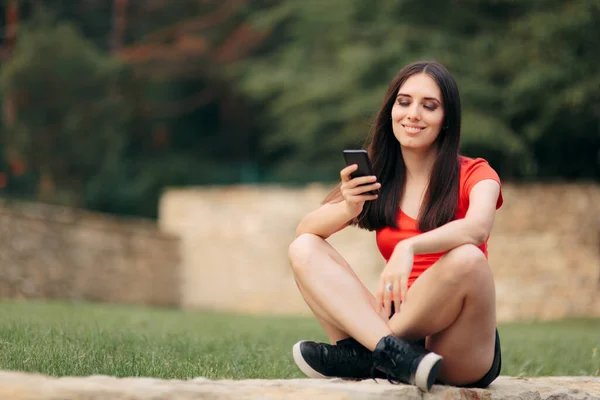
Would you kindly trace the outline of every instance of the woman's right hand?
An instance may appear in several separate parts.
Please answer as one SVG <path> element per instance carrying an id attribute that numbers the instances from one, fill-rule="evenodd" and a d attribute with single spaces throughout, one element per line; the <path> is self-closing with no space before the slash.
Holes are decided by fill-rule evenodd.
<path id="1" fill-rule="evenodd" d="M 381 186 L 380 182 L 376 182 L 377 178 L 374 176 L 364 176 L 351 179 L 349 175 L 359 167 L 356 163 L 341 170 L 340 174 L 341 178 L 341 193 L 346 203 L 348 211 L 353 218 L 357 217 L 362 212 L 365 202 L 370 200 L 374 200 L 379 196 L 376 194 L 368 194 L 367 192 L 374 190 L 378 190 Z"/>

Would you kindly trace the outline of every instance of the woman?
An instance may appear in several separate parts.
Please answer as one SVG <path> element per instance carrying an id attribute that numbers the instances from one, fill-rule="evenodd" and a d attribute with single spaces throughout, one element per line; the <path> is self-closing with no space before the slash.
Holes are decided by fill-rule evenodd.
<path id="1" fill-rule="evenodd" d="M 503 202 L 499 177 L 485 160 L 459 156 L 461 113 L 459 93 L 454 79 L 444 66 L 434 62 L 415 62 L 403 68 L 391 82 L 370 134 L 368 149 L 375 176 L 351 179 L 350 174 L 357 169 L 355 164 L 341 170 L 341 183 L 327 197 L 319 208 L 304 217 L 297 228 L 297 236 L 289 248 L 289 257 L 299 290 L 327 334 L 332 344 L 302 341 L 294 345 L 293 354 L 298 367 L 309 377 L 338 377 L 354 379 L 377 377 L 413 384 L 428 391 L 434 382 L 467 387 L 486 387 L 499 375 L 501 362 L 500 345 L 496 325 L 494 280 L 487 258 L 487 241 L 494 222 L 495 212 Z M 350 225 L 376 232 L 376 243 L 386 262 L 375 296 L 371 294 L 342 257 L 325 239 Z M 376 196 L 366 193 L 377 189 Z"/>

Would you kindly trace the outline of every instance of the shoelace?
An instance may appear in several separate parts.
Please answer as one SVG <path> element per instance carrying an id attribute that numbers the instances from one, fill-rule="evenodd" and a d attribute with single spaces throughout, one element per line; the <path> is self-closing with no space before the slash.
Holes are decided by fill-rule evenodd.
<path id="1" fill-rule="evenodd" d="M 382 372 L 384 371 L 376 370 L 385 374 L 385 379 L 391 384 L 399 385 L 401 383 L 392 377 L 391 379 L 390 376 L 387 372 Z M 376 368 L 376 366 L 372 364 L 370 372 L 371 379 L 377 383 L 378 383 L 375 376 Z"/>
<path id="2" fill-rule="evenodd" d="M 402 353 L 402 349 L 396 341 L 386 339 L 384 339 L 386 343 L 386 347 L 392 347 L 395 352 Z M 387 381 L 391 384 L 401 384 L 398 380 L 392 377 L 387 371 L 383 371 L 379 370 L 379 371 L 384 373 Z M 397 366 L 395 360 L 386 353 L 382 353 L 393 366 Z M 376 382 L 375 373 L 376 367 L 374 363 L 371 368 L 370 374 L 372 379 Z"/>
<path id="3" fill-rule="evenodd" d="M 353 361 L 352 365 L 356 366 L 363 362 L 370 362 L 369 357 L 370 359 L 370 354 L 367 352 L 358 351 L 357 349 L 351 348 L 341 347 L 337 347 L 336 351 L 334 352 L 336 361 L 342 360 L 347 362 L 349 360 Z"/>

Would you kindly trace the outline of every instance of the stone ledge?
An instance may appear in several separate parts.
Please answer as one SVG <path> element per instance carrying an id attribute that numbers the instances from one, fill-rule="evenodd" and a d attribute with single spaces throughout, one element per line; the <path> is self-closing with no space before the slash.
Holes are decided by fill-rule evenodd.
<path id="1" fill-rule="evenodd" d="M 600 378 L 588 377 L 562 377 L 528 378 L 499 377 L 488 389 L 464 389 L 435 385 L 430 393 L 422 393 L 416 387 L 405 385 L 393 385 L 384 380 L 376 382 L 369 380 L 358 382 L 348 382 L 337 380 L 294 379 L 290 380 L 212 380 L 201 378 L 186 380 L 164 380 L 152 378 L 118 378 L 106 376 L 74 377 L 55 378 L 37 374 L 3 371 L 0 374 L 0 399 L 22 400 L 103 399 L 143 400 L 158 399 L 183 400 L 206 399 L 219 400 L 248 399 L 315 399 L 340 400 L 401 399 L 446 400 L 463 399 L 486 400 L 552 400 L 575 399 L 596 400 L 600 399 Z"/>

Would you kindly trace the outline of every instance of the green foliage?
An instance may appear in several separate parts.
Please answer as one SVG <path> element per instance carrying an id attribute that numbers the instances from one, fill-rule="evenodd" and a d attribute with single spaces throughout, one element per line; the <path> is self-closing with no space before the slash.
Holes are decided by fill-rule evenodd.
<path id="1" fill-rule="evenodd" d="M 582 177 L 600 177 L 600 76 L 597 68 L 600 58 L 597 50 L 600 46 L 600 2 L 580 0 L 566 3 L 556 1 L 541 7 L 533 7 L 511 23 L 506 46 L 499 49 L 496 59 L 498 72 L 505 77 L 506 86 L 503 92 L 505 101 L 504 116 L 528 144 L 535 157 L 536 171 L 532 176 L 570 179 Z"/>
<path id="2" fill-rule="evenodd" d="M 287 0 L 256 13 L 253 22 L 257 27 L 272 30 L 277 37 L 267 49 L 238 69 L 244 92 L 265 105 L 264 132 L 265 152 L 282 155 L 274 168 L 282 172 L 281 178 L 298 179 L 310 169 L 319 169 L 332 179 L 341 166 L 340 150 L 346 146 L 360 146 L 379 107 L 389 81 L 402 66 L 417 59 L 434 59 L 446 65 L 458 80 L 463 106 L 463 153 L 488 158 L 504 177 L 599 178 L 600 135 L 598 55 L 592 50 L 599 48 L 600 26 L 598 3 L 582 0 L 568 3 L 552 2 L 540 8 L 538 2 L 520 3 L 501 1 L 490 3 L 463 2 L 464 8 L 448 2 L 382 1 L 375 7 L 366 0 L 315 2 L 296 2 Z"/>
<path id="3" fill-rule="evenodd" d="M 23 160 L 31 172 L 45 176 L 53 181 L 59 189 L 71 189 L 81 186 L 85 180 L 92 179 L 118 162 L 123 148 L 129 115 L 128 106 L 120 92 L 119 83 L 125 71 L 124 66 L 115 59 L 101 52 L 82 36 L 68 23 L 52 23 L 45 19 L 35 22 L 21 30 L 14 53 L 0 73 L 0 87 L 5 96 L 5 100 L 12 103 L 15 111 L 12 120 L 7 121 L 3 138 L 6 150 L 11 157 Z"/>
<path id="4" fill-rule="evenodd" d="M 81 206 L 101 211 L 155 217 L 161 191 L 167 186 L 264 182 L 334 181 L 343 165 L 342 148 L 361 147 L 391 79 L 405 64 L 420 59 L 434 59 L 448 66 L 459 84 L 463 108 L 462 153 L 487 158 L 505 180 L 600 179 L 600 75 L 596 72 L 600 59 L 600 3 L 591 0 L 557 1 L 448 1 L 382 0 L 376 3 L 365 0 L 220 2 L 188 0 L 128 3 L 120 41 L 123 45 L 120 51 L 110 48 L 114 31 L 112 3 L 88 2 L 80 8 L 65 0 L 38 1 L 58 16 L 55 22 L 29 16 L 37 7 L 23 7 L 17 47 L 0 72 L 0 89 L 5 112 L 2 149 L 5 163 L 22 160 L 28 170 L 24 176 L 10 176 L 3 194 L 33 196 L 41 175 L 55 183 L 57 193 L 78 199 Z"/>

